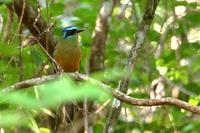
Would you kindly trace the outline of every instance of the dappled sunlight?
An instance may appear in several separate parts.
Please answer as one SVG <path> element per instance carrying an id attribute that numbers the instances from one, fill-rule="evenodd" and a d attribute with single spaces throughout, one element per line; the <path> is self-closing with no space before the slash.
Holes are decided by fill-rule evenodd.
<path id="1" fill-rule="evenodd" d="M 120 39 L 118 42 L 118 47 L 116 48 L 120 51 L 126 52 L 130 51 L 131 47 L 131 42 L 130 44 L 129 39 Z"/>
<path id="2" fill-rule="evenodd" d="M 120 0 L 120 3 L 123 4 L 127 4 L 131 1 L 129 0 Z"/>
<path id="3" fill-rule="evenodd" d="M 186 0 L 186 2 L 191 3 L 195 3 L 195 2 L 200 4 L 200 0 Z"/>
<path id="4" fill-rule="evenodd" d="M 180 93 L 180 91 L 178 87 L 173 87 L 172 90 L 171 96 L 174 98 L 178 98 Z"/>
<path id="5" fill-rule="evenodd" d="M 157 69 L 161 75 L 165 75 L 167 73 L 168 69 L 169 68 L 165 67 L 157 66 Z"/>
<path id="6" fill-rule="evenodd" d="M 135 120 L 135 118 L 133 117 L 131 109 L 127 108 L 122 108 L 119 118 L 121 121 L 134 122 Z"/>
<path id="7" fill-rule="evenodd" d="M 197 132 L 200 124 L 200 62 L 199 58 L 200 54 L 200 0 L 117 0 L 0 0 L 0 133 L 8 132 L 23 133 L 30 132 L 39 133 L 62 133 L 66 132 L 73 133 L 98 133 L 102 132 L 109 133 L 130 133 L 155 133 L 159 132 L 174 133 Z"/>
<path id="8" fill-rule="evenodd" d="M 125 17 L 128 19 L 132 14 L 132 8 L 130 7 L 128 8 L 127 9 L 125 13 Z"/>
<path id="9" fill-rule="evenodd" d="M 200 43 L 200 27 L 196 27 L 198 28 L 194 28 L 190 29 L 190 30 L 187 34 L 187 38 L 190 43 L 195 43 L 196 42 Z"/>
<path id="10" fill-rule="evenodd" d="M 191 65 L 191 63 L 190 59 L 184 58 L 180 60 L 180 65 L 183 66 L 187 66 Z"/>
<path id="11" fill-rule="evenodd" d="M 177 50 L 178 49 L 180 44 L 181 44 L 181 42 L 180 38 L 176 36 L 172 36 L 171 39 L 171 49 L 173 50 Z"/>
<path id="12" fill-rule="evenodd" d="M 161 25 L 157 24 L 159 23 L 154 23 L 153 26 L 154 30 L 159 33 L 162 33 L 162 29 Z"/>
<path id="13" fill-rule="evenodd" d="M 186 14 L 186 7 L 184 6 L 176 6 L 175 9 L 175 13 L 178 18 L 181 18 L 185 16 Z"/>

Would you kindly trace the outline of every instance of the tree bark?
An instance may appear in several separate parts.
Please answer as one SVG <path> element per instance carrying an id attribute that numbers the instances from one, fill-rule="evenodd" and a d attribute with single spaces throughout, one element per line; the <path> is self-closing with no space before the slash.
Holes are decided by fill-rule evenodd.
<path id="1" fill-rule="evenodd" d="M 116 0 L 104 0 L 101 7 L 99 14 L 96 20 L 96 24 L 95 28 L 93 32 L 91 54 L 90 60 L 89 71 L 92 72 L 98 71 L 104 69 L 105 50 L 105 48 L 107 37 L 109 26 L 113 10 L 114 6 L 116 2 Z"/>

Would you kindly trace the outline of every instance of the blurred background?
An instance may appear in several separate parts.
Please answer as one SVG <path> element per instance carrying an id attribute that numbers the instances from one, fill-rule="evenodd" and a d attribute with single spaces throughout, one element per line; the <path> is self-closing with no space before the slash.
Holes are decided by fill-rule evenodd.
<path id="1" fill-rule="evenodd" d="M 143 46 L 140 52 L 130 81 L 128 95 L 136 98 L 159 99 L 163 97 L 173 97 L 187 102 L 193 105 L 199 105 L 200 99 L 200 0 L 161 0 L 157 8 L 154 19 L 148 32 Z M 147 0 L 117 0 L 112 4 L 105 0 L 30 0 L 27 2 L 36 9 L 40 9 L 39 12 L 42 18 L 47 22 L 48 26 L 54 25 L 51 30 L 57 39 L 61 36 L 61 28 L 72 25 L 86 30 L 80 34 L 82 54 L 80 73 L 86 74 L 104 83 L 113 88 L 117 88 L 119 82 L 123 74 L 123 71 L 128 58 L 129 52 L 135 40 L 135 34 L 139 27 L 142 20 Z M 44 51 L 40 46 L 37 41 L 34 41 L 33 36 L 28 28 L 20 22 L 20 18 L 16 14 L 11 4 L 12 1 L 3 1 L 0 7 L 0 89 L 2 89 L 23 80 L 46 75 L 53 72 L 52 64 Z M 67 101 L 71 98 L 61 99 L 52 94 L 62 95 L 64 88 L 56 92 L 51 90 L 57 87 L 63 79 L 39 86 L 40 89 L 33 87 L 27 91 L 19 91 L 6 95 L 0 92 L 0 121 L 1 133 L 5 131 L 12 132 L 22 131 L 21 128 L 27 128 L 34 132 L 39 132 L 46 133 L 51 131 L 46 127 L 41 126 L 38 122 L 38 116 L 41 112 L 45 112 L 43 108 L 53 107 L 61 101 Z M 115 127 L 116 132 L 151 133 L 157 132 L 190 133 L 198 133 L 200 130 L 200 117 L 184 110 L 171 106 L 145 107 L 140 107 L 124 104 L 120 114 L 119 121 Z M 103 59 L 99 63 L 103 66 L 94 70 L 90 70 L 92 57 L 92 47 L 95 46 L 95 37 L 98 31 L 106 36 L 104 45 L 105 47 L 102 53 Z M 82 83 L 83 85 L 77 87 L 86 89 L 93 100 L 100 99 L 96 104 L 97 108 L 105 103 L 109 98 L 95 86 L 90 83 Z M 98 119 L 94 119 L 93 132 L 103 132 L 104 127 L 111 102 L 110 101 L 99 115 Z M 74 88 L 75 83 L 67 78 L 64 82 L 68 88 Z M 78 94 L 72 90 L 68 91 L 77 98 L 84 97 L 84 95 Z M 101 19 L 105 20 L 105 30 L 98 30 L 101 26 Z M 50 88 L 50 90 L 43 91 L 45 87 Z M 102 17 L 102 15 L 108 15 L 108 17 Z M 107 2 L 106 7 L 102 5 Z M 46 114 L 51 115 L 47 110 Z M 99 96 L 95 96 L 98 92 Z M 94 89 L 92 92 L 90 88 Z"/>

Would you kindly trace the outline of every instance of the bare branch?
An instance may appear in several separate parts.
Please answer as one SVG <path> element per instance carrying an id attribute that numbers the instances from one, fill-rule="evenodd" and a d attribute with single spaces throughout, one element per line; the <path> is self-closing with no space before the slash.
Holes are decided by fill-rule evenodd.
<path id="1" fill-rule="evenodd" d="M 193 113 L 200 115 L 200 107 L 191 105 L 186 102 L 173 98 L 169 97 L 158 99 L 141 99 L 133 98 L 117 90 L 115 90 L 112 88 L 86 75 L 82 74 L 81 73 L 78 77 L 77 75 L 73 73 L 70 73 L 66 75 L 69 76 L 75 79 L 76 80 L 81 80 L 85 81 L 88 80 L 93 81 L 99 85 L 107 92 L 113 95 L 114 97 L 123 102 L 131 105 L 142 106 L 150 106 L 169 105 L 173 105 L 182 109 L 184 109 Z M 16 90 L 25 88 L 41 84 L 45 82 L 46 82 L 58 79 L 59 76 L 63 76 L 66 74 L 56 74 L 54 75 L 45 76 L 31 79 L 30 79 L 20 82 L 17 83 L 4 89 L 6 92 Z"/>
<path id="2" fill-rule="evenodd" d="M 142 106 L 151 106 L 168 105 L 173 105 L 182 109 L 184 109 L 193 113 L 200 115 L 200 107 L 196 106 L 190 105 L 186 102 L 173 98 L 169 97 L 158 99 L 141 99 L 133 98 L 117 90 L 114 90 L 116 91 L 112 91 L 114 92 L 112 93 L 114 97 L 123 102 L 131 105 Z"/>
<path id="3" fill-rule="evenodd" d="M 4 89 L 3 90 L 3 91 L 8 92 L 21 89 L 27 88 L 33 86 L 38 85 L 45 82 L 55 79 L 56 76 L 57 78 L 58 74 L 55 75 L 45 76 L 31 79 L 22 81 L 23 82 L 19 82 L 15 84 Z"/>

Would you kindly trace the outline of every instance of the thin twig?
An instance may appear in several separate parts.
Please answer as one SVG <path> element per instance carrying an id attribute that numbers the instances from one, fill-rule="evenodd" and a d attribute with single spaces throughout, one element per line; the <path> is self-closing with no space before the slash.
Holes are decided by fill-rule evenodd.
<path id="1" fill-rule="evenodd" d="M 56 65 L 56 68 L 55 68 L 56 70 L 58 69 L 58 72 L 64 72 L 61 66 L 56 61 L 40 43 L 38 43 L 40 47 L 47 56 Z M 57 69 L 56 68 L 57 68 Z"/>
<path id="2" fill-rule="evenodd" d="M 39 34 L 40 32 L 40 31 L 38 27 L 36 26 L 36 22 L 37 24 L 39 17 L 40 19 L 41 13 L 41 7 L 39 1 L 40 0 L 37 0 L 37 12 L 38 10 L 37 15 L 33 23 L 33 25 Z"/>
<path id="3" fill-rule="evenodd" d="M 17 33 L 19 33 L 22 23 L 22 22 L 24 15 L 25 8 L 26 4 L 24 0 L 23 1 L 23 3 L 22 10 L 19 22 L 17 30 Z"/>
<path id="4" fill-rule="evenodd" d="M 22 22 L 24 16 L 25 8 L 26 5 L 25 0 L 23 0 L 23 2 L 21 14 L 19 18 L 20 18 L 19 21 L 18 27 L 17 28 L 17 32 L 15 33 L 19 33 L 21 28 Z M 15 39 L 15 36 L 14 36 L 10 39 L 9 43 Z"/>
<path id="5" fill-rule="evenodd" d="M 109 99 L 101 105 L 95 112 L 95 114 L 97 114 L 103 110 L 110 102 L 112 100 Z"/>

